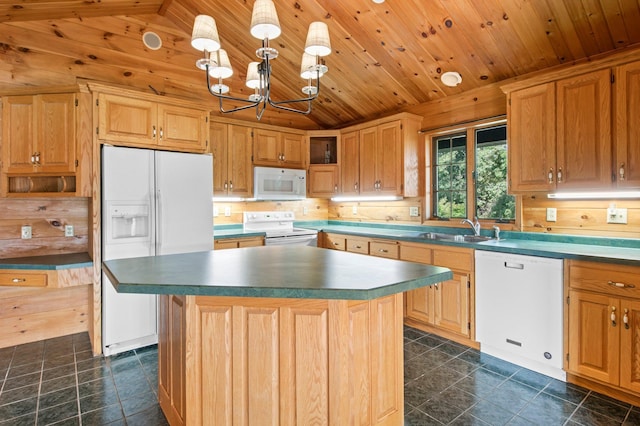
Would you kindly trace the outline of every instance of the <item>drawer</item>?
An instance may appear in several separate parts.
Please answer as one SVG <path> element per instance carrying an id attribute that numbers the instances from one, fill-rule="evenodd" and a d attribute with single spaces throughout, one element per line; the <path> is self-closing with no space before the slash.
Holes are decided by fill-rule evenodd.
<path id="1" fill-rule="evenodd" d="M 326 233 L 325 236 L 325 248 L 340 250 L 344 251 L 346 248 L 346 241 L 345 236 L 340 234 L 336 234 Z"/>
<path id="2" fill-rule="evenodd" d="M 399 258 L 402 260 L 428 264 L 432 264 L 432 254 L 433 250 L 424 244 L 414 244 L 401 242 L 400 247 L 400 253 Z"/>
<path id="3" fill-rule="evenodd" d="M 442 249 L 438 248 L 433 250 L 433 265 L 439 266 L 462 271 L 471 272 L 474 270 L 474 257 L 472 249 L 458 248 L 452 248 Z"/>
<path id="4" fill-rule="evenodd" d="M 569 261 L 569 286 L 574 289 L 579 289 L 605 293 L 611 295 L 635 298 L 640 298 L 640 268 L 632 266 L 593 262 L 575 261 Z"/>
<path id="5" fill-rule="evenodd" d="M 353 237 L 346 237 L 346 251 L 357 253 L 365 254 L 369 254 L 369 241 L 368 239 Z"/>
<path id="6" fill-rule="evenodd" d="M 389 258 L 394 259 L 399 259 L 399 246 L 397 242 L 379 241 L 370 241 L 369 246 L 370 254 L 374 256 Z"/>
<path id="7" fill-rule="evenodd" d="M 47 273 L 35 273 L 20 271 L 16 271 L 14 272 L 0 272 L 0 286 L 34 287 L 47 287 Z"/>

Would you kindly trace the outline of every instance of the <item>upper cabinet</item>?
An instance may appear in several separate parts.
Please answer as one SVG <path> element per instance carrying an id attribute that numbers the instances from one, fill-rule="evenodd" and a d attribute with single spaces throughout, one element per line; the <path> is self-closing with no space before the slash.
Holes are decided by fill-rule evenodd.
<path id="1" fill-rule="evenodd" d="M 91 191 L 88 178 L 80 184 L 77 178 L 87 177 L 90 172 L 90 138 L 88 123 L 91 122 L 88 93 L 79 93 L 77 86 L 73 92 L 69 91 L 58 93 L 51 89 L 51 93 L 9 96 L 2 97 L 2 176 L 1 191 L 4 196 L 65 195 L 87 196 Z"/>
<path id="2" fill-rule="evenodd" d="M 98 131 L 98 139 L 136 145 L 149 145 L 188 152 L 202 152 L 206 151 L 209 132 L 208 125 L 208 111 L 204 109 L 199 109 L 144 99 L 108 93 L 99 93 L 97 102 L 99 122 Z"/>
<path id="3" fill-rule="evenodd" d="M 510 93 L 508 109 L 509 153 L 509 176 L 510 192 L 549 192 L 559 189 L 575 190 L 580 189 L 606 188 L 611 186 L 611 83 L 610 70 L 606 69 L 527 88 Z"/>
<path id="4" fill-rule="evenodd" d="M 636 61 L 640 54 L 634 53 L 565 68 L 506 85 L 502 88 L 508 96 L 509 169 L 509 189 L 511 193 L 552 192 L 558 190 L 619 189 L 640 188 L 640 129 L 637 125 L 637 118 L 640 114 L 640 61 Z"/>
<path id="5" fill-rule="evenodd" d="M 340 144 L 340 131 L 309 131 L 307 135 L 309 150 L 309 173 L 308 192 L 306 196 L 316 198 L 330 198 L 339 194 L 340 180 L 340 167 L 338 163 Z"/>
<path id="6" fill-rule="evenodd" d="M 418 133 L 422 117 L 405 114 L 400 114 L 385 120 L 380 120 L 365 127 L 349 128 L 342 134 L 341 157 L 340 163 L 344 166 L 342 172 L 342 195 L 380 195 L 419 196 L 421 168 L 419 164 L 421 152 Z"/>
<path id="7" fill-rule="evenodd" d="M 238 125 L 212 122 L 210 128 L 211 147 L 214 165 L 213 170 L 213 180 L 214 196 L 250 197 L 253 193 L 253 181 L 251 160 L 252 144 L 252 128 Z"/>
<path id="8" fill-rule="evenodd" d="M 615 153 L 614 170 L 618 187 L 625 188 L 629 187 L 640 188 L 640 126 L 638 122 L 640 115 L 640 61 L 615 67 L 615 116 L 614 137 L 616 149 Z"/>
<path id="9" fill-rule="evenodd" d="M 303 134 L 284 132 L 276 130 L 262 129 L 256 128 L 254 132 L 253 165 L 260 166 L 290 168 L 294 168 L 301 169 L 305 168 L 305 160 L 307 152 Z"/>

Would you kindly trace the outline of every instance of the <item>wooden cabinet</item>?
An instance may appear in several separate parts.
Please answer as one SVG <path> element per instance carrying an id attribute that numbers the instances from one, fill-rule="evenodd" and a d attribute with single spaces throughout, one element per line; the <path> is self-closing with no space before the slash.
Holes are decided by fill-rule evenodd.
<path id="1" fill-rule="evenodd" d="M 421 183 L 420 177 L 424 172 L 420 165 L 422 153 L 420 147 L 418 132 L 421 121 L 421 117 L 404 114 L 399 114 L 392 119 L 379 120 L 363 127 L 348 128 L 342 135 L 341 165 L 344 165 L 342 173 L 342 193 L 350 195 L 373 195 L 416 196 L 420 193 Z"/>
<path id="2" fill-rule="evenodd" d="M 614 172 L 618 188 L 640 188 L 640 126 L 638 126 L 638 117 L 640 117 L 640 61 L 615 67 L 614 97 L 615 101 L 614 130 L 615 157 L 614 162 Z"/>
<path id="3" fill-rule="evenodd" d="M 317 198 L 329 198 L 339 194 L 339 166 L 336 164 L 317 165 L 310 165 L 309 172 L 308 197 Z"/>
<path id="4" fill-rule="evenodd" d="M 514 193 L 536 191 L 551 192 L 557 189 L 570 190 L 601 188 L 610 188 L 612 184 L 611 78 L 611 70 L 605 69 L 515 91 L 509 94 L 508 116 L 509 146 L 509 190 Z"/>
<path id="5" fill-rule="evenodd" d="M 369 246 L 370 242 L 369 239 L 365 238 L 351 236 L 347 236 L 345 240 L 345 250 L 349 252 L 364 254 L 370 254 Z"/>
<path id="6" fill-rule="evenodd" d="M 473 250 L 465 248 L 400 242 L 400 259 L 446 267 L 452 270 L 454 278 L 437 284 L 405 293 L 405 315 L 410 324 L 438 333 L 442 334 L 446 337 L 468 344 L 474 337 L 472 323 L 475 315 L 473 291 L 474 269 L 474 263 Z"/>
<path id="7" fill-rule="evenodd" d="M 210 128 L 211 149 L 213 157 L 213 182 L 214 196 L 219 197 L 224 196 L 249 197 L 253 196 L 253 177 L 251 161 L 252 143 L 252 129 L 248 127 L 229 124 L 212 122 Z"/>
<path id="8" fill-rule="evenodd" d="M 110 93 L 98 93 L 97 99 L 98 115 L 98 139 L 126 144 L 158 147 L 186 152 L 206 152 L 209 136 L 208 110 L 182 105 L 166 103 L 133 94 L 126 96 Z"/>
<path id="9" fill-rule="evenodd" d="M 60 93 L 29 96 L 11 96 L 3 98 L 3 145 L 4 171 L 8 173 L 75 173 L 76 124 L 76 93 Z"/>
<path id="10" fill-rule="evenodd" d="M 44 196 L 91 196 L 91 134 L 90 129 L 91 117 L 90 94 L 85 90 L 81 92 L 79 87 L 45 88 L 48 93 L 8 96 L 2 97 L 2 179 L 0 185 L 0 193 L 4 196 L 21 197 Z"/>
<path id="11" fill-rule="evenodd" d="M 214 249 L 216 250 L 238 248 L 246 247 L 263 246 L 264 244 L 264 237 L 245 237 L 241 238 L 234 238 L 214 239 Z"/>
<path id="12" fill-rule="evenodd" d="M 305 159 L 307 155 L 306 145 L 302 134 L 283 132 L 275 130 L 263 129 L 254 129 L 253 163 L 257 166 L 265 166 L 289 168 L 305 168 Z"/>
<path id="13" fill-rule="evenodd" d="M 340 162 L 341 180 L 341 194 L 348 196 L 355 196 L 360 194 L 360 146 L 359 131 L 351 131 L 341 134 L 341 158 Z"/>
<path id="14" fill-rule="evenodd" d="M 567 371 L 578 376 L 609 385 L 616 389 L 640 395 L 640 307 L 640 267 L 579 261 L 568 261 L 568 352 Z"/>
<path id="15" fill-rule="evenodd" d="M 186 297 L 174 295 L 160 295 L 158 305 L 159 309 L 158 334 L 158 396 L 159 402 L 167 419 L 171 425 L 186 425 L 186 389 L 185 384 L 186 368 Z"/>
<path id="16" fill-rule="evenodd" d="M 322 247 L 332 249 L 344 251 L 346 250 L 346 236 L 341 234 L 327 233 L 322 232 Z"/>

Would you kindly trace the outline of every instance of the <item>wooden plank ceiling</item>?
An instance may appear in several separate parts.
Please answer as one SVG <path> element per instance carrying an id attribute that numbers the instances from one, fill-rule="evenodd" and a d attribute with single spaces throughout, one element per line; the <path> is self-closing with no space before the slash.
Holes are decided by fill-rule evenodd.
<path id="1" fill-rule="evenodd" d="M 417 105 L 546 68 L 573 62 L 640 43 L 640 0 L 388 0 L 380 5 L 367 0 L 275 0 L 283 34 L 271 44 L 281 52 L 273 64 L 272 92 L 275 99 L 290 99 L 302 96 L 300 89 L 305 83 L 299 76 L 300 61 L 309 24 L 317 20 L 328 23 L 333 51 L 325 60 L 330 71 L 322 78 L 321 92 L 309 116 L 274 111 L 270 107 L 262 121 L 305 129 L 336 128 L 401 111 L 409 111 Z M 190 46 L 190 36 L 194 18 L 197 14 L 211 14 L 216 20 L 223 47 L 229 52 L 235 75 L 226 81 L 235 96 L 247 97 L 250 92 L 244 85 L 247 63 L 256 59 L 254 53 L 260 42 L 249 35 L 252 0 L 0 0 L 0 93 L 26 86 L 75 84 L 77 78 L 96 80 L 129 86 L 163 94 L 192 98 L 208 103 L 217 111 L 217 101 L 207 93 L 203 72 L 193 66 L 201 54 Z M 140 39 L 145 31 L 153 31 L 161 37 L 164 46 L 158 50 L 149 50 Z M 459 71 L 464 81 L 455 88 L 444 87 L 439 78 L 445 71 Z M 254 120 L 251 112 L 240 117 Z"/>

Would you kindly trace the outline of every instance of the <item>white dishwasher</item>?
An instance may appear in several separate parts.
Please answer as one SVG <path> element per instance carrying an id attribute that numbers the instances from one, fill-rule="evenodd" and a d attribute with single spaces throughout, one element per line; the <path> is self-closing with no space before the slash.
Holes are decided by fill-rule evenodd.
<path id="1" fill-rule="evenodd" d="M 561 259 L 557 259 L 475 250 L 476 303 L 476 340 L 480 343 L 481 351 L 543 374 L 565 381 L 567 376 L 562 369 L 563 363 L 563 263 Z"/>

